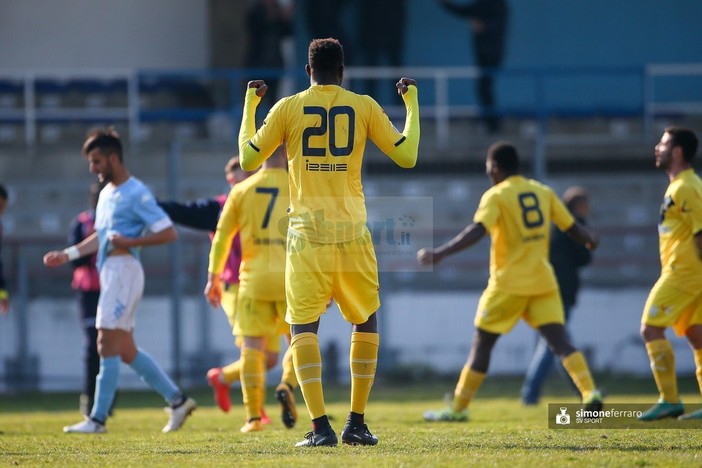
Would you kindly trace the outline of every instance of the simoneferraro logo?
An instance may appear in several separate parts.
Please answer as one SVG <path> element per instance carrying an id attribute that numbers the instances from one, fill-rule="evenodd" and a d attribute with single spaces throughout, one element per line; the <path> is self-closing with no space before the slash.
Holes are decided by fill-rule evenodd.
<path id="1" fill-rule="evenodd" d="M 566 407 L 560 407 L 560 413 L 555 416 L 555 423 L 558 425 L 569 425 L 571 422 L 571 418 L 569 414 L 567 412 L 568 408 Z"/>
<path id="2" fill-rule="evenodd" d="M 652 404 L 645 404 L 609 403 L 605 402 L 603 408 L 594 410 L 586 409 L 582 403 L 565 404 L 561 403 L 548 403 L 548 428 L 553 429 L 678 429 L 701 429 L 700 420 L 694 416 L 698 410 L 702 415 L 702 405 L 685 405 L 685 413 L 691 416 L 678 418 L 667 417 L 653 420 L 642 415 L 652 408 Z"/>

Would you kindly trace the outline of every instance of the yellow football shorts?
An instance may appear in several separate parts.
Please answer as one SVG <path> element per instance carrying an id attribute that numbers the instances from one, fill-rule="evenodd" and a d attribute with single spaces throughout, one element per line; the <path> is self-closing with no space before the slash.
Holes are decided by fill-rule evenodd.
<path id="1" fill-rule="evenodd" d="M 253 337 L 267 337 L 266 351 L 279 352 L 281 347 L 280 344 L 280 335 L 288 333 L 289 329 L 288 324 L 284 322 L 285 310 L 285 301 L 260 301 L 249 297 L 240 290 L 238 296 L 236 309 L 237 311 L 235 323 L 233 328 L 233 332 L 237 337 L 237 345 L 241 347 L 242 341 L 242 337 L 248 336 Z"/>
<path id="2" fill-rule="evenodd" d="M 286 321 L 291 324 L 304 324 L 316 322 L 326 310 L 328 301 L 332 296 L 345 320 L 353 324 L 365 323 L 372 314 L 380 307 L 377 262 L 370 233 L 367 229 L 363 236 L 349 242 L 324 244 L 310 242 L 289 233 L 287 240 L 287 252 L 285 278 L 287 303 Z"/>
<path id="3" fill-rule="evenodd" d="M 238 283 L 228 284 L 224 282 L 221 301 L 221 305 L 229 322 L 232 329 L 234 328 L 236 315 L 236 307 L 239 285 Z"/>
<path id="4" fill-rule="evenodd" d="M 695 295 L 678 289 L 674 285 L 674 280 L 665 275 L 660 277 L 651 290 L 645 304 L 642 319 L 642 324 L 664 328 L 672 326 L 677 336 L 684 336 L 686 331 L 690 326 L 702 324 L 702 291 Z"/>
<path id="5" fill-rule="evenodd" d="M 223 309 L 232 329 L 232 334 L 236 336 L 235 328 L 236 324 L 236 315 L 239 283 L 225 285 L 223 291 L 221 304 Z M 281 319 L 278 334 L 269 336 L 266 345 L 266 350 L 272 352 L 279 352 L 281 348 L 280 340 L 279 336 L 289 334 L 289 325 Z M 237 346 L 241 347 L 243 343 L 242 337 L 237 337 L 235 341 Z"/>
<path id="6" fill-rule="evenodd" d="M 483 293 L 480 298 L 474 323 L 475 327 L 495 334 L 506 334 L 516 325 L 520 318 L 534 328 L 553 323 L 564 324 L 564 311 L 560 294 L 558 290 L 549 293 L 533 296 L 515 295 L 501 292 L 493 288 L 488 287 Z"/>

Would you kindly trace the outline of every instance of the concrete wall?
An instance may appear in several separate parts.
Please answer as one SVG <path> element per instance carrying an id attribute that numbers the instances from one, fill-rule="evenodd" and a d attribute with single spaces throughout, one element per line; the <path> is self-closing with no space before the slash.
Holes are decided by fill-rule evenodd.
<path id="1" fill-rule="evenodd" d="M 145 69 L 180 68 L 202 68 L 208 66 L 207 1 L 203 0 L 58 0 L 54 1 L 34 0 L 0 0 L 0 71 L 7 70 L 37 69 L 44 70 L 141 68 Z"/>

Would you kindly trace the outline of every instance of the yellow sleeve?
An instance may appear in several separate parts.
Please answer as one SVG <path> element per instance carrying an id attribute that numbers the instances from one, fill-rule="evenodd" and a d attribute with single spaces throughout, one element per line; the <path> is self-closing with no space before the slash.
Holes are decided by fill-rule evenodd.
<path id="1" fill-rule="evenodd" d="M 553 223 L 563 232 L 569 230 L 575 223 L 575 219 L 565 205 L 555 193 L 556 192 L 551 191 L 552 205 L 552 211 L 551 218 Z"/>
<path id="2" fill-rule="evenodd" d="M 473 219 L 473 223 L 479 223 L 483 225 L 485 229 L 489 231 L 497 222 L 500 213 L 498 204 L 495 199 L 498 196 L 494 190 L 488 190 L 481 198 L 478 209 L 477 209 Z"/>
<path id="3" fill-rule="evenodd" d="M 242 118 L 238 139 L 241 170 L 249 171 L 257 169 L 265 159 L 261 154 L 259 149 L 251 145 L 251 139 L 256 132 L 255 113 L 257 107 L 261 100 L 256 94 L 256 88 L 248 88 L 246 93 Z"/>
<path id="4" fill-rule="evenodd" d="M 420 127 L 418 97 L 416 85 L 409 85 L 407 92 L 401 96 L 405 103 L 407 112 L 405 126 L 402 133 L 403 137 L 395 145 L 395 149 L 391 151 L 388 155 L 398 166 L 405 168 L 411 168 L 416 165 L 420 135 Z"/>
<path id="5" fill-rule="evenodd" d="M 266 117 L 261 127 L 257 130 L 255 124 L 255 110 L 262 99 L 256 95 L 256 88 L 249 88 L 246 95 L 238 142 L 241 168 L 246 171 L 256 170 L 283 142 L 284 130 L 283 121 L 280 115 L 280 110 L 286 99 L 282 99 L 273 106 Z"/>
<path id="6" fill-rule="evenodd" d="M 680 192 L 680 197 L 676 192 L 674 201 L 679 202 L 681 215 L 684 222 L 689 226 L 692 233 L 694 235 L 702 231 L 702 198 L 699 192 L 688 186 L 682 185 Z"/>
<path id="7" fill-rule="evenodd" d="M 215 234 L 212 240 L 209 258 L 208 272 L 215 275 L 219 275 L 223 272 L 231 247 L 234 238 L 239 229 L 236 209 L 235 192 L 235 187 L 230 192 L 222 209 Z"/>

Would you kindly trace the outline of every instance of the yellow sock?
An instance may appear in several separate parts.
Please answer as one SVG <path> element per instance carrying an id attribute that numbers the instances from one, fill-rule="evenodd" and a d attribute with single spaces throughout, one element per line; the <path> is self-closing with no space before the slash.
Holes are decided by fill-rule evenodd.
<path id="1" fill-rule="evenodd" d="M 260 418 L 260 410 L 262 403 L 262 390 L 264 374 L 264 353 L 254 348 L 242 348 L 241 357 L 241 374 L 240 379 L 243 397 L 243 402 L 246 412 L 247 421 L 253 418 Z"/>
<path id="2" fill-rule="evenodd" d="M 702 349 L 694 349 L 694 356 L 696 367 L 696 376 L 699 388 L 702 394 Z"/>
<path id="3" fill-rule="evenodd" d="M 293 388 L 293 389 L 297 387 L 298 383 L 293 364 L 293 354 L 290 346 L 286 351 L 283 357 L 282 362 L 282 374 L 281 381 L 287 384 Z"/>
<path id="4" fill-rule="evenodd" d="M 454 411 L 459 412 L 467 408 L 472 398 L 481 385 L 486 375 L 485 373 L 474 371 L 466 364 L 463 368 L 458 382 L 454 392 L 454 398 L 452 408 Z"/>
<path id="5" fill-rule="evenodd" d="M 679 398 L 677 386 L 677 380 L 675 370 L 675 359 L 672 346 L 667 339 L 658 339 L 646 343 L 646 349 L 649 357 L 654 378 L 659 391 L 660 397 L 664 402 L 675 403 L 679 402 Z"/>
<path id="6" fill-rule="evenodd" d="M 264 355 L 264 359 L 262 376 L 261 380 L 260 393 L 260 407 L 263 408 L 265 404 L 266 396 L 266 376 L 267 370 L 264 368 L 266 367 L 265 362 L 265 353 Z"/>
<path id="7" fill-rule="evenodd" d="M 295 371 L 299 385 L 301 389 L 311 420 L 326 415 L 321 377 L 322 370 L 321 363 L 321 356 L 319 346 L 318 338 L 316 334 L 307 332 L 298 334 L 292 338 L 291 346 Z"/>
<path id="8" fill-rule="evenodd" d="M 237 360 L 222 368 L 222 373 L 224 382 L 229 385 L 236 381 L 240 381 L 241 360 Z"/>
<path id="9" fill-rule="evenodd" d="M 587 400 L 595 389 L 595 385 L 587 363 L 582 353 L 577 351 L 562 359 L 562 364 L 580 392 L 583 400 Z"/>
<path id="10" fill-rule="evenodd" d="M 374 380 L 376 372 L 379 343 L 379 335 L 376 333 L 353 332 L 351 337 L 350 358 L 351 384 L 351 412 L 360 414 L 364 414 L 366 406 Z"/>

